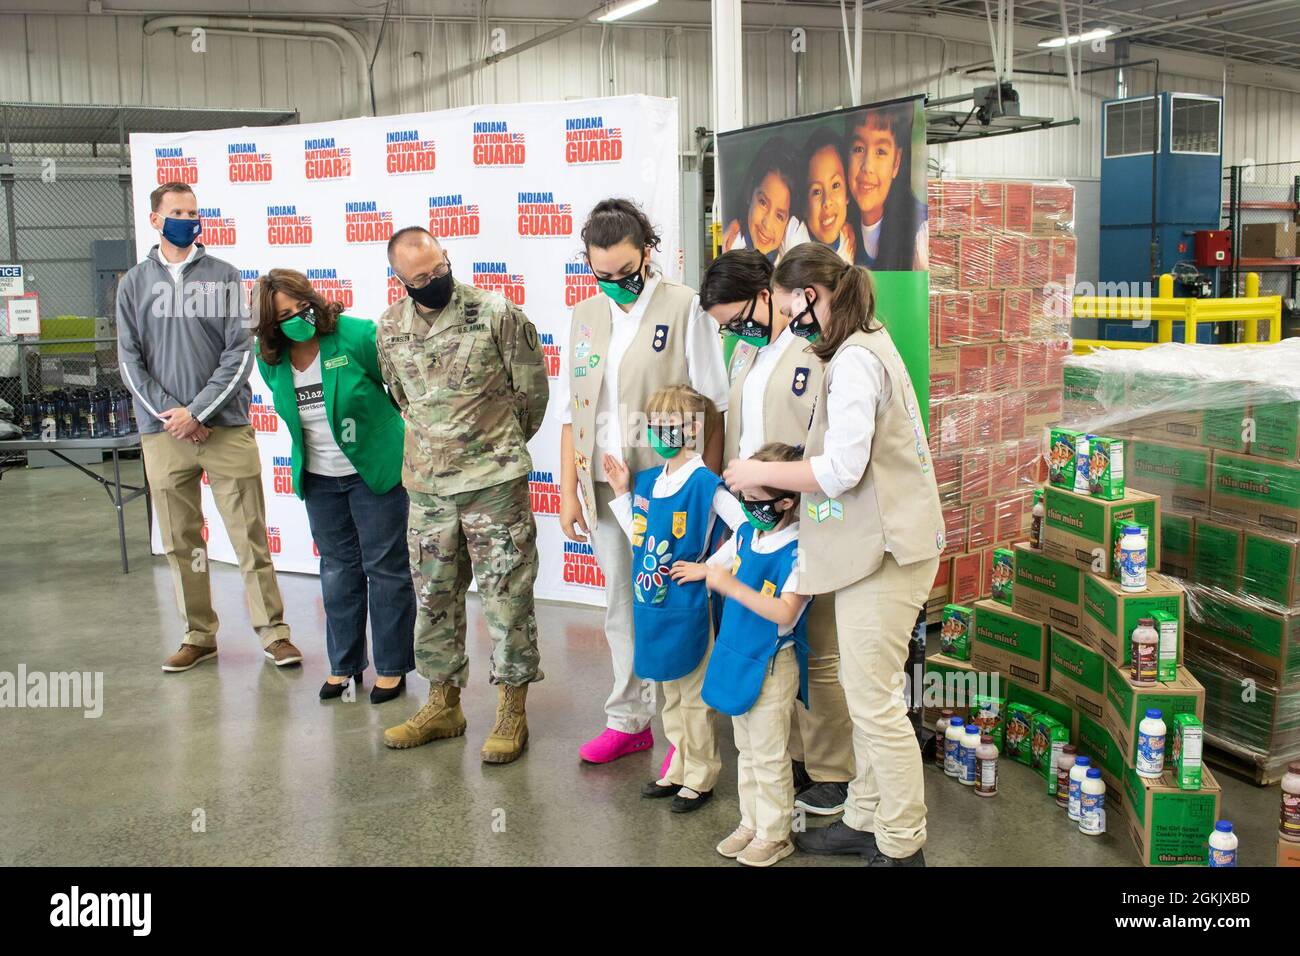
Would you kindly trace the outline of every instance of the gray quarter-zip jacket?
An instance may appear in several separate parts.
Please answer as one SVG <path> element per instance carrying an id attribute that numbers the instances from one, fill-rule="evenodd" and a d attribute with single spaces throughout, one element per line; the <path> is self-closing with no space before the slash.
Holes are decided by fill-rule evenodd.
<path id="1" fill-rule="evenodd" d="M 136 419 L 141 433 L 157 433 L 166 430 L 157 413 L 182 406 L 206 426 L 247 426 L 251 391 L 248 380 L 254 361 L 239 272 L 227 262 L 207 255 L 200 244 L 193 259 L 184 266 L 180 282 L 175 282 L 156 244 L 145 259 L 133 267 L 120 279 L 116 299 L 118 354 L 123 381 L 133 394 Z"/>

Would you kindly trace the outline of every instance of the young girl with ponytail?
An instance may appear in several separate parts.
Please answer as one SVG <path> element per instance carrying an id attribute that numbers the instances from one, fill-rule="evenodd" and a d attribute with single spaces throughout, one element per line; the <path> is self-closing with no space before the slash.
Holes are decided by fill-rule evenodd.
<path id="1" fill-rule="evenodd" d="M 913 624 L 929 593 L 944 544 L 943 522 L 924 422 L 908 372 L 887 330 L 877 321 L 873 280 L 867 269 L 846 264 L 828 247 L 806 242 L 787 253 L 773 275 L 776 308 L 797 322 L 817 324 L 819 337 L 811 349 L 826 365 L 800 462 L 731 461 L 723 477 L 740 494 L 775 487 L 800 492 L 800 593 L 824 595 L 835 604 L 842 684 L 853 723 L 855 769 L 842 822 L 796 835 L 795 845 L 810 853 L 859 853 L 873 866 L 922 865 L 926 826 L 921 756 L 900 688 Z"/>

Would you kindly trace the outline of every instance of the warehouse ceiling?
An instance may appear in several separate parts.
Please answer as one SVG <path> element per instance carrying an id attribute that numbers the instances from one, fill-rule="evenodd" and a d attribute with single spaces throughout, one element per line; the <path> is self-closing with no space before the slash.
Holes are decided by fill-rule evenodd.
<path id="1" fill-rule="evenodd" d="M 1080 18 L 1084 32 L 1102 27 L 1116 30 L 1111 39 L 1132 39 L 1134 43 L 1300 70 L 1300 0 L 1101 0 L 1065 0 L 1071 35 L 1079 33 Z M 915 0 L 865 0 L 865 25 L 870 27 L 869 14 L 880 13 L 963 16 L 985 21 L 987 6 L 996 17 L 998 0 Z M 1044 33 L 1058 36 L 1062 33 L 1059 0 L 1016 0 L 1015 13 L 1017 47 L 1023 49 Z M 799 0 L 819 6 L 839 6 L 841 0 Z M 854 0 L 844 0 L 852 24 Z"/>

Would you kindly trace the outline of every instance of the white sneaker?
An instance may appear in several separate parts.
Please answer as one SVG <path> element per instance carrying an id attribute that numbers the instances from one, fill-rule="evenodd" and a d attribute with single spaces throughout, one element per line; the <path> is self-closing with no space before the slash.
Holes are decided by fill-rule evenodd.
<path id="1" fill-rule="evenodd" d="M 790 840 L 776 841 L 771 841 L 755 838 L 736 857 L 737 861 L 745 865 L 759 867 L 771 866 L 793 853 L 795 848 Z"/>
<path id="2" fill-rule="evenodd" d="M 737 827 L 730 835 L 717 845 L 716 849 L 721 855 L 730 859 L 734 859 L 755 839 L 756 831 L 742 825 Z"/>

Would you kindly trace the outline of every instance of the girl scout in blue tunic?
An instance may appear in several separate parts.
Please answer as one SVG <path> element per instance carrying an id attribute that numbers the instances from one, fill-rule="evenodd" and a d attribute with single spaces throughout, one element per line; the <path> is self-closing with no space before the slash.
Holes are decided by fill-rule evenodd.
<path id="1" fill-rule="evenodd" d="M 705 576 L 708 588 L 725 599 L 721 628 L 708 664 L 702 695 L 708 705 L 733 717 L 734 736 L 738 751 L 738 788 L 741 816 L 740 826 L 716 847 L 720 854 L 751 866 L 770 866 L 794 851 L 789 834 L 795 795 L 788 755 L 790 714 L 796 697 L 807 702 L 807 597 L 799 595 L 797 493 L 766 487 L 740 499 L 748 522 L 702 566 L 691 568 L 691 576 Z M 770 442 L 757 451 L 752 460 L 774 462 L 799 461 L 802 452 L 788 445 Z"/>
<path id="2" fill-rule="evenodd" d="M 701 562 L 720 538 L 723 523 L 735 530 L 746 521 L 737 500 L 722 485 L 721 479 L 705 466 L 698 453 L 710 428 L 720 428 L 722 418 L 711 401 L 687 385 L 674 385 L 654 391 L 646 406 L 648 444 L 667 461 L 665 465 L 640 471 L 631 481 L 627 465 L 608 454 L 602 462 L 616 497 L 609 506 L 633 545 L 634 673 L 641 679 L 662 682 L 664 700 L 662 717 L 665 733 L 674 749 L 661 778 L 645 785 L 641 795 L 650 798 L 672 797 L 671 811 L 689 813 L 710 799 L 721 765 L 710 712 L 700 696 L 709 654 L 710 621 L 707 591 L 701 578 L 672 573 L 675 562 Z"/>

